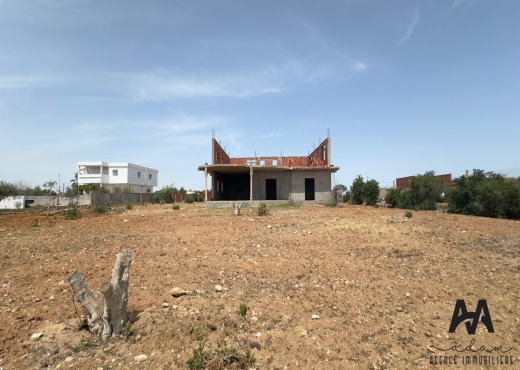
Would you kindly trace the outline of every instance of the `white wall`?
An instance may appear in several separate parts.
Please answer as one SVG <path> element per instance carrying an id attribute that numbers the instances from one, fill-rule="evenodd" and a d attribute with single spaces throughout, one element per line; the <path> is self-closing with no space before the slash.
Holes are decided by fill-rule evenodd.
<path id="1" fill-rule="evenodd" d="M 0 202 L 0 209 L 23 209 L 24 207 L 25 201 L 25 197 L 23 196 L 17 196 L 15 197 L 10 197 L 6 198 L 1 201 Z"/>

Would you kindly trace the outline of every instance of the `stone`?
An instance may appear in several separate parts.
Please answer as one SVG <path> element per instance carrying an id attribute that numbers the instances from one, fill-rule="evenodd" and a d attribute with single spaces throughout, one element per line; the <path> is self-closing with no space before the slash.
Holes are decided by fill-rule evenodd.
<path id="1" fill-rule="evenodd" d="M 41 338 L 42 338 L 44 334 L 40 332 L 41 333 L 35 333 L 31 336 L 30 340 L 32 341 L 36 341 Z"/>
<path id="2" fill-rule="evenodd" d="M 69 363 L 73 361 L 75 359 L 71 356 L 69 356 L 65 358 L 65 362 Z"/>
<path id="3" fill-rule="evenodd" d="M 257 350 L 261 350 L 261 345 L 260 343 L 256 341 L 252 341 L 251 343 L 250 341 L 250 347 L 252 348 L 256 348 Z"/>
<path id="4" fill-rule="evenodd" d="M 320 318 L 319 315 L 315 314 L 313 314 L 312 316 L 311 314 L 311 319 L 314 320 L 318 320 Z"/>
<path id="5" fill-rule="evenodd" d="M 166 302 L 165 301 L 162 305 L 163 308 L 168 308 L 169 306 L 170 305 Z"/>
<path id="6" fill-rule="evenodd" d="M 267 224 L 267 228 L 270 229 L 273 227 L 269 224 L 268 226 Z"/>
<path id="7" fill-rule="evenodd" d="M 307 331 L 304 328 L 300 327 L 296 327 L 294 330 L 294 334 L 298 337 L 304 337 L 308 335 Z"/>
<path id="8" fill-rule="evenodd" d="M 220 292 L 224 289 L 223 288 L 221 285 L 215 285 L 215 291 Z"/>
<path id="9" fill-rule="evenodd" d="M 148 358 L 149 357 L 144 354 L 140 354 L 142 355 L 138 355 L 134 357 L 134 361 L 141 362 L 143 362 L 147 360 Z"/>
<path id="10" fill-rule="evenodd" d="M 176 298 L 187 294 L 187 292 L 178 287 L 176 287 L 171 290 L 170 290 L 169 294 Z"/>

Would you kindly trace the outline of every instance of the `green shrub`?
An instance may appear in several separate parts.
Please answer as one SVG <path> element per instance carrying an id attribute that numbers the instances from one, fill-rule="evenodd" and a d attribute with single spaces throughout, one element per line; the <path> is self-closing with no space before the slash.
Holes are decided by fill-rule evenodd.
<path id="1" fill-rule="evenodd" d="M 97 205 L 91 209 L 92 213 L 101 214 L 106 214 L 108 211 L 105 205 Z"/>
<path id="2" fill-rule="evenodd" d="M 389 208 L 395 208 L 397 205 L 399 201 L 401 194 L 399 190 L 397 189 L 391 189 L 389 193 L 386 195 L 385 200 Z"/>
<path id="3" fill-rule="evenodd" d="M 173 205 L 172 208 L 174 210 L 180 210 L 180 205 L 177 203 Z"/>
<path id="4" fill-rule="evenodd" d="M 133 209 L 133 205 L 131 204 L 126 204 L 125 208 L 128 210 L 129 210 Z"/>
<path id="5" fill-rule="evenodd" d="M 351 187 L 350 191 L 352 195 L 352 204 L 355 205 L 359 205 L 363 204 L 363 191 L 364 183 L 363 178 L 360 174 L 354 180 Z"/>
<path id="6" fill-rule="evenodd" d="M 496 173 L 475 169 L 472 175 L 468 177 L 462 176 L 454 180 L 456 187 L 451 192 L 448 199 L 448 212 L 479 216 L 498 218 L 520 219 L 520 178 L 510 181 L 505 181 L 504 176 Z"/>
<path id="7" fill-rule="evenodd" d="M 184 202 L 187 203 L 194 203 L 195 201 L 195 199 L 193 195 L 190 194 L 186 196 Z"/>
<path id="8" fill-rule="evenodd" d="M 72 209 L 68 209 L 70 210 L 65 210 L 65 213 L 64 218 L 67 220 L 73 220 L 77 219 L 81 217 L 81 215 L 78 210 Z"/>
<path id="9" fill-rule="evenodd" d="M 379 187 L 379 183 L 375 180 L 370 180 L 363 184 L 363 199 L 366 205 L 370 206 L 374 206 L 377 202 L 379 197 L 380 188 Z"/>
<path id="10" fill-rule="evenodd" d="M 172 197 L 172 193 L 169 189 L 165 189 L 164 191 L 163 189 L 164 197 L 164 202 L 168 204 L 170 204 L 174 202 L 173 195 Z"/>
<path id="11" fill-rule="evenodd" d="M 435 176 L 435 171 L 429 171 L 422 175 L 413 176 L 410 181 L 411 183 L 411 200 L 414 208 L 424 210 L 436 210 L 437 206 L 437 201 L 442 192 L 443 182 Z"/>
<path id="12" fill-rule="evenodd" d="M 267 205 L 264 203 L 260 203 L 257 211 L 257 215 L 259 216 L 263 216 L 268 215 L 269 211 Z"/>
<path id="13" fill-rule="evenodd" d="M 405 213 L 405 217 L 408 218 L 412 218 L 413 216 L 412 212 L 410 211 L 406 211 Z"/>
<path id="14" fill-rule="evenodd" d="M 238 314 L 244 318 L 246 317 L 247 313 L 250 309 L 246 304 L 242 304 L 239 306 L 238 313 Z"/>

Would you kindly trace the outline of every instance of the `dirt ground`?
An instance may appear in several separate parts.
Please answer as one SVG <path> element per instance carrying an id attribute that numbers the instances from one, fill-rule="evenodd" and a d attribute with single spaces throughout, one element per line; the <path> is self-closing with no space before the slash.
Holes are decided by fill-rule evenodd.
<path id="1" fill-rule="evenodd" d="M 413 212 L 412 219 L 404 218 L 405 211 L 361 206 L 325 207 L 272 207 L 269 215 L 258 218 L 255 209 L 243 209 L 241 217 L 232 217 L 232 209 L 208 210 L 200 203 L 173 210 L 171 205 L 135 206 L 123 213 L 96 216 L 84 210 L 81 220 L 66 221 L 62 216 L 16 215 L 0 216 L 0 367 L 5 370 L 51 368 L 70 369 L 185 369 L 199 343 L 195 336 L 200 331 L 207 335 L 206 350 L 228 348 L 257 361 L 246 369 L 305 369 L 520 368 L 520 222 L 463 216 L 430 211 Z M 74 305 L 67 277 L 78 268 L 82 271 L 90 287 L 95 290 L 110 277 L 116 254 L 119 250 L 131 250 L 132 256 L 128 309 L 132 322 L 125 335 L 105 342 L 78 328 L 82 311 L 78 303 Z M 462 323 L 453 334 L 448 332 L 457 299 L 464 299 L 468 311 L 474 312 L 479 299 L 486 299 L 494 330 L 491 334 L 480 321 L 475 335 L 469 335 Z M 458 365 L 429 364 L 440 356 L 457 356 Z M 482 362 L 477 365 L 462 365 L 462 357 L 472 355 Z M 168 293 L 176 286 L 188 292 L 176 299 Z M 242 303 L 250 307 L 245 317 L 236 313 Z M 37 341 L 29 339 L 36 333 L 44 333 Z M 463 351 L 473 340 L 472 351 Z M 506 357 L 513 365 L 503 363 Z"/>

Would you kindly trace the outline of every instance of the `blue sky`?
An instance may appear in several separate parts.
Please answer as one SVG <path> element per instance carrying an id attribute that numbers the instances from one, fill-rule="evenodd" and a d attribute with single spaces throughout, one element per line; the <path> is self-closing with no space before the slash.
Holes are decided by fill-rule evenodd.
<path id="1" fill-rule="evenodd" d="M 73 177 L 77 161 L 129 162 L 159 169 L 159 187 L 173 183 L 178 187 L 202 189 L 205 181 L 197 166 L 211 161 L 211 129 L 233 157 L 279 155 L 306 155 L 330 131 L 332 139 L 332 162 L 341 168 L 334 181 L 349 185 L 357 174 L 379 180 L 382 186 L 389 186 L 395 178 L 432 170 L 458 177 L 467 169 L 501 170 L 520 167 L 520 2 L 512 1 L 195 1 L 0 0 L 0 181 L 25 181 L 34 186 L 60 177 L 66 184 Z"/>

